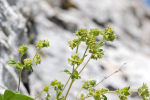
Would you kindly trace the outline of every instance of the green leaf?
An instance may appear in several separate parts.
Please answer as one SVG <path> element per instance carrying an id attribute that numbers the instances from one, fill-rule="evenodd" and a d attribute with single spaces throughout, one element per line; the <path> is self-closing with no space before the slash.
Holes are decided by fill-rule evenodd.
<path id="1" fill-rule="evenodd" d="M 97 48 L 102 47 L 104 44 L 104 42 L 98 42 L 97 44 Z"/>
<path id="2" fill-rule="evenodd" d="M 4 100 L 3 96 L 4 95 L 0 94 L 0 100 Z"/>
<path id="3" fill-rule="evenodd" d="M 8 65 L 14 65 L 15 66 L 16 65 L 16 61 L 12 60 L 14 59 L 9 59 Z"/>
<path id="4" fill-rule="evenodd" d="M 62 71 L 60 72 L 64 72 L 68 74 L 72 74 L 71 73 L 69 70 L 65 69 Z"/>
<path id="5" fill-rule="evenodd" d="M 104 95 L 103 94 L 104 100 L 107 100 L 107 97 Z"/>
<path id="6" fill-rule="evenodd" d="M 9 90 L 5 90 L 4 96 L 4 100 L 11 100 L 12 97 L 16 95 L 15 94 L 13 91 Z"/>
<path id="7" fill-rule="evenodd" d="M 22 70 L 24 66 L 23 65 L 21 62 L 18 62 L 16 65 L 16 69 Z"/>
<path id="8" fill-rule="evenodd" d="M 25 95 L 21 94 L 14 93 L 13 91 L 9 90 L 5 90 L 4 96 L 4 100 L 34 100 L 34 99 Z M 2 98 L 2 100 L 3 100 L 3 99 Z"/>
<path id="9" fill-rule="evenodd" d="M 142 86 L 142 88 L 141 86 L 138 90 L 139 95 L 141 96 L 143 100 L 150 100 L 150 94 L 148 88 L 148 87 L 144 82 Z"/>

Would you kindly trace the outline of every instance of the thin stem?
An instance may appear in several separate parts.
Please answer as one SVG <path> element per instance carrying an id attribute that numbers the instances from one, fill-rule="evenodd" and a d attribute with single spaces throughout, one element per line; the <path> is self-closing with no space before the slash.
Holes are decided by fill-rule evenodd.
<path id="1" fill-rule="evenodd" d="M 96 87 L 97 86 L 107 79 L 111 76 L 117 73 L 122 70 L 122 66 L 123 66 L 127 63 L 124 63 L 120 68 L 109 75 L 105 77 L 93 87 Z"/>
<path id="2" fill-rule="evenodd" d="M 69 82 L 71 78 L 71 76 L 70 76 L 67 81 L 62 91 L 63 92 Z"/>
<path id="3" fill-rule="evenodd" d="M 87 61 L 80 71 L 79 74 L 82 72 L 91 59 L 91 57 L 89 57 L 88 61 Z"/>
<path id="4" fill-rule="evenodd" d="M 44 92 L 44 88 L 35 98 L 36 99 Z"/>
<path id="5" fill-rule="evenodd" d="M 110 77 L 115 74 L 119 72 L 121 70 L 119 69 L 115 71 L 109 75 L 105 77 L 99 82 L 93 87 L 96 87 L 97 86 Z"/>
<path id="6" fill-rule="evenodd" d="M 86 53 L 88 49 L 88 47 L 87 47 L 84 53 L 82 58 L 84 59 L 86 55 Z M 74 69 L 77 70 L 79 66 L 79 65 Z"/>
<path id="7" fill-rule="evenodd" d="M 71 78 L 71 76 L 70 76 L 67 81 L 62 91 L 62 93 L 68 84 Z M 71 85 L 72 87 L 72 85 L 74 81 L 75 80 L 72 80 L 70 86 L 69 86 L 69 90 L 68 88 L 69 91 L 67 91 L 67 95 L 66 93 L 67 96 L 70 90 L 71 86 L 70 88 Z M 84 58 L 88 49 L 88 47 L 87 47 L 83 55 L 83 59 Z M 73 70 L 72 72 L 73 74 L 74 70 L 78 70 L 76 69 L 80 66 L 79 65 L 75 68 L 73 65 Z M 76 53 L 78 53 L 78 50 L 79 46 L 77 46 Z M 72 83 L 72 81 L 73 81 L 73 82 Z"/>
<path id="8" fill-rule="evenodd" d="M 44 91 L 45 93 L 44 89 L 34 98 L 37 99 Z M 51 88 L 49 84 L 49 89 L 53 88 L 52 86 Z"/>
<path id="9" fill-rule="evenodd" d="M 76 53 L 78 53 L 79 45 L 78 45 L 76 49 Z"/>
<path id="10" fill-rule="evenodd" d="M 83 55 L 83 59 L 86 55 L 86 53 L 88 49 L 88 47 L 87 47 Z"/>
<path id="11" fill-rule="evenodd" d="M 72 80 L 70 85 L 68 89 L 66 94 L 65 99 L 66 100 L 66 99 L 71 88 L 73 83 L 74 83 L 75 80 Z"/>
<path id="12" fill-rule="evenodd" d="M 20 91 L 20 87 L 21 77 L 22 70 L 19 70 L 19 82 L 18 89 L 18 93 Z"/>
<path id="13" fill-rule="evenodd" d="M 18 92 L 20 92 L 20 88 L 21 78 L 22 69 L 20 70 L 19 71 L 19 81 L 18 88 Z M 21 60 L 23 55 L 22 53 L 19 57 L 19 60 L 21 64 Z"/>

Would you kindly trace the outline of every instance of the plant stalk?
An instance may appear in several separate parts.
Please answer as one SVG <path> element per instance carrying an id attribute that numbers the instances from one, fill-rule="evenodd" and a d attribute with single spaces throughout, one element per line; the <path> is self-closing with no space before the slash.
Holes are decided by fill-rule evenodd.
<path id="1" fill-rule="evenodd" d="M 35 98 L 36 99 L 44 92 L 44 88 Z"/>
<path id="2" fill-rule="evenodd" d="M 79 74 L 81 74 L 81 73 L 84 69 L 91 59 L 91 57 L 89 57 L 88 61 L 87 61 L 80 71 Z"/>
<path id="3" fill-rule="evenodd" d="M 19 81 L 18 90 L 19 93 L 20 89 L 21 77 L 22 70 L 19 70 Z"/>
<path id="4" fill-rule="evenodd" d="M 66 99 L 71 88 L 73 83 L 74 83 L 75 80 L 73 79 L 71 82 L 70 86 L 69 87 L 66 94 L 65 99 L 66 100 Z"/>

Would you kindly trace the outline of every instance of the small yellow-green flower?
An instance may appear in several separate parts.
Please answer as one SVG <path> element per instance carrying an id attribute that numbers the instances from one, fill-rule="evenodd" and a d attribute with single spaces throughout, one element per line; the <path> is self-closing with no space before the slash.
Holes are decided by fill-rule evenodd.
<path id="1" fill-rule="evenodd" d="M 36 54 L 33 59 L 33 61 L 36 65 L 41 63 L 41 57 L 37 54 Z"/>
<path id="2" fill-rule="evenodd" d="M 29 58 L 25 58 L 27 59 L 24 59 L 24 63 L 25 67 L 31 67 L 32 65 L 33 59 Z"/>
<path id="3" fill-rule="evenodd" d="M 18 52 L 22 53 L 20 54 L 25 54 L 28 49 L 29 48 L 25 45 L 23 45 L 18 48 Z"/>
<path id="4" fill-rule="evenodd" d="M 50 43 L 49 45 L 49 41 L 43 40 L 39 40 L 36 46 L 38 48 L 40 48 L 49 47 Z"/>

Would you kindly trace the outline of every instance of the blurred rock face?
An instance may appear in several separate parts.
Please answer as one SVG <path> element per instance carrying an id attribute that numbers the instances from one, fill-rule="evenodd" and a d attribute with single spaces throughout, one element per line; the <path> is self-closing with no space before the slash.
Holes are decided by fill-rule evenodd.
<path id="1" fill-rule="evenodd" d="M 80 28 L 98 28 L 102 29 L 108 26 L 112 26 L 116 32 L 117 38 L 113 43 L 107 43 L 104 49 L 105 50 L 105 54 L 104 58 L 99 61 L 91 61 L 88 65 L 86 70 L 81 74 L 83 75 L 82 79 L 84 80 L 91 79 L 95 79 L 100 80 L 111 73 L 119 68 L 124 65 L 122 71 L 103 82 L 100 87 L 106 87 L 112 90 L 130 85 L 131 89 L 135 89 L 140 86 L 144 82 L 150 86 L 149 74 L 150 70 L 150 51 L 150 40 L 149 42 L 150 37 L 149 32 L 150 34 L 150 15 L 149 11 L 141 1 L 135 0 L 91 0 L 93 1 L 87 0 L 63 0 L 16 0 L 14 5 L 11 0 L 6 1 L 4 0 L 0 0 L 0 67 L 0 86 L 7 88 L 14 89 L 17 84 L 17 74 L 11 66 L 7 66 L 7 62 L 8 58 L 12 58 L 17 56 L 16 49 L 18 45 L 26 43 L 34 33 L 34 39 L 28 43 L 35 44 L 35 41 L 42 39 L 50 40 L 51 46 L 49 49 L 42 50 L 44 51 L 42 63 L 39 67 L 34 68 L 34 72 L 30 76 L 26 73 L 22 76 L 27 76 L 22 80 L 29 80 L 22 82 L 29 85 L 22 88 L 23 93 L 27 93 L 25 87 L 28 88 L 31 95 L 34 96 L 41 91 L 45 84 L 49 84 L 51 80 L 56 79 L 60 80 L 65 83 L 68 76 L 59 71 L 70 67 L 67 63 L 67 59 L 72 53 L 68 46 L 67 41 L 74 38 L 73 32 Z M 72 100 L 72 96 L 74 96 L 81 85 L 82 80 L 79 80 L 79 84 L 77 81 L 74 85 L 68 98 L 68 100 Z M 30 44 L 31 52 L 28 52 L 28 56 L 32 56 L 34 51 L 33 46 Z M 139 100 L 138 96 L 133 95 L 130 100 Z M 63 9 L 61 3 L 65 1 L 68 4 L 64 4 L 67 9 Z M 83 44 L 80 50 L 82 53 L 85 49 L 85 47 Z M 110 95 L 108 96 L 112 98 L 112 100 L 116 100 L 116 96 Z M 5 84 L 13 81 L 15 81 L 13 85 L 9 84 Z M 8 76 L 12 73 L 11 77 Z"/>

